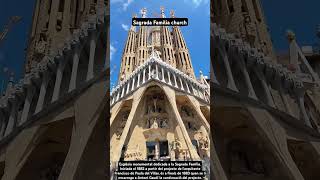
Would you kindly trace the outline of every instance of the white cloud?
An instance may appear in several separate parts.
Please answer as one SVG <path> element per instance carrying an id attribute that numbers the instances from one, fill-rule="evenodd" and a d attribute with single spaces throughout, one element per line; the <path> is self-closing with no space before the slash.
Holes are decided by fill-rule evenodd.
<path id="1" fill-rule="evenodd" d="M 111 4 L 113 4 L 117 3 L 121 4 L 123 12 L 124 11 L 126 11 L 128 7 L 131 3 L 133 3 L 134 0 L 111 0 Z"/>
<path id="2" fill-rule="evenodd" d="M 128 7 L 134 0 L 127 0 L 127 2 L 123 3 L 123 10 L 126 11 Z"/>
<path id="3" fill-rule="evenodd" d="M 110 46 L 110 60 L 111 62 L 114 54 L 117 50 L 111 43 Z"/>
<path id="4" fill-rule="evenodd" d="M 128 31 L 129 30 L 129 26 L 125 24 L 121 24 L 122 28 L 126 31 Z"/>
<path id="5" fill-rule="evenodd" d="M 191 2 L 194 6 L 196 8 L 201 5 L 204 4 L 204 5 L 208 3 L 210 1 L 206 0 L 185 0 L 185 2 Z"/>

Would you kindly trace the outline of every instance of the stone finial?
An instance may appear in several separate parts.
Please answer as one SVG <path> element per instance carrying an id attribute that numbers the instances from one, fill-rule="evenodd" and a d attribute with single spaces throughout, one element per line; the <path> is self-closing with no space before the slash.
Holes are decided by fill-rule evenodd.
<path id="1" fill-rule="evenodd" d="M 141 9 L 141 13 L 143 19 L 144 18 L 146 17 L 147 10 L 148 9 L 145 8 Z"/>
<path id="2" fill-rule="evenodd" d="M 170 11 L 171 18 L 175 18 L 175 11 L 173 10 Z"/>
<path id="3" fill-rule="evenodd" d="M 287 31 L 286 35 L 289 42 L 291 42 L 296 39 L 295 33 L 291 30 L 287 30 Z"/>
<path id="4" fill-rule="evenodd" d="M 164 6 L 161 6 L 160 9 L 162 19 L 163 18 L 165 18 Z"/>

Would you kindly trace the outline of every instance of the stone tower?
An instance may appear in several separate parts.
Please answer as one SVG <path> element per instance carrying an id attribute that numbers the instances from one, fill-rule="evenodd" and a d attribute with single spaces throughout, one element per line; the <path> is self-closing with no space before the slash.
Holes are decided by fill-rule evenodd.
<path id="1" fill-rule="evenodd" d="M 256 48 L 265 54 L 270 57 L 275 57 L 271 40 L 261 6 L 260 0 L 217 0 L 213 2 L 213 21 L 218 24 L 223 28 L 229 33 L 234 33 L 237 37 L 242 39 L 250 44 L 251 46 Z"/>
<path id="2" fill-rule="evenodd" d="M 136 66 L 138 66 L 143 63 L 147 58 L 148 53 L 147 42 L 147 28 L 143 26 L 140 29 L 139 27 L 139 31 L 137 35 L 136 54 Z M 142 18 L 146 18 L 146 14 L 147 12 L 146 8 L 145 8 L 141 10 L 141 12 Z"/>
<path id="3" fill-rule="evenodd" d="M 169 27 L 140 27 L 138 31 L 136 46 L 136 66 L 133 68 L 132 64 L 123 59 L 119 76 L 122 76 L 116 87 L 112 91 L 110 97 L 111 114 L 110 123 L 110 150 L 111 168 L 114 172 L 118 160 L 204 160 L 205 167 L 209 168 L 210 150 L 210 134 L 209 117 L 210 111 L 209 106 L 210 102 L 209 85 L 202 74 L 198 80 L 194 76 L 190 56 L 181 32 L 178 27 L 174 27 L 172 32 Z M 132 41 L 128 39 L 124 50 L 123 57 L 127 57 L 126 49 Z M 133 26 L 129 32 L 129 36 L 134 36 L 135 32 Z M 164 8 L 161 8 L 161 18 L 165 17 Z M 146 17 L 146 9 L 142 9 L 142 17 Z"/>
<path id="4" fill-rule="evenodd" d="M 135 62 L 136 56 L 135 57 L 136 47 L 136 35 L 137 37 L 136 28 L 133 26 L 131 26 L 131 27 L 129 30 L 127 39 L 125 47 L 123 52 L 120 70 L 119 79 L 120 80 L 122 80 L 128 77 L 129 74 L 133 71 L 135 66 Z M 135 15 L 134 17 L 136 17 Z"/>
<path id="5" fill-rule="evenodd" d="M 74 31 L 80 27 L 90 14 L 94 16 L 97 6 L 102 6 L 105 0 L 40 0 L 36 0 L 31 31 L 29 36 L 29 40 L 27 50 L 27 56 L 25 64 L 25 72 L 27 73 L 30 71 L 31 67 L 40 62 L 43 57 L 51 52 L 55 51 L 58 47 L 62 47 L 66 37 L 70 36 Z"/>
<path id="6" fill-rule="evenodd" d="M 129 30 L 126 43 L 123 51 L 121 64 L 119 77 L 119 81 L 123 81 L 136 69 L 134 68 L 141 66 L 149 58 L 150 54 L 154 51 L 160 56 L 161 60 L 165 62 L 173 67 L 178 69 L 183 72 L 190 77 L 195 79 L 195 77 L 190 54 L 180 28 L 177 26 L 170 28 L 166 26 L 157 26 L 151 27 L 141 26 L 137 32 L 136 28 L 132 26 Z M 141 11 L 141 17 L 144 18 L 147 16 L 147 11 L 144 7 Z M 165 18 L 165 12 L 163 7 L 161 7 L 161 18 Z M 174 18 L 174 11 L 171 11 L 171 17 Z"/>
<path id="7" fill-rule="evenodd" d="M 168 27 L 166 26 L 162 26 L 160 27 L 161 37 L 161 43 L 162 47 L 161 52 L 164 60 L 165 59 L 166 59 L 168 64 L 173 65 L 171 66 L 176 67 L 176 61 L 175 56 L 173 52 L 174 52 L 174 47 L 172 38 L 171 33 Z M 161 8 L 161 17 L 164 18 L 165 18 L 164 8 L 162 6 Z"/>
<path id="8" fill-rule="evenodd" d="M 173 28 L 173 36 L 174 46 L 175 50 L 176 62 L 178 69 L 179 69 L 188 75 L 192 77 L 194 77 L 194 71 L 192 65 L 190 56 L 189 51 L 187 47 L 181 31 L 179 27 L 175 26 Z M 175 17 L 174 12 L 175 11 L 171 11 L 171 17 L 173 18 Z"/>

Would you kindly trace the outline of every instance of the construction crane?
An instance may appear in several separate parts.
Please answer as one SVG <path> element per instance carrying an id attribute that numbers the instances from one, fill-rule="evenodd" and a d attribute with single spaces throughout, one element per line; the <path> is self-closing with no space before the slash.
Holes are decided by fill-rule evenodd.
<path id="1" fill-rule="evenodd" d="M 18 23 L 21 19 L 21 16 L 11 16 L 8 23 L 5 26 L 3 31 L 1 32 L 0 33 L 0 46 L 1 44 L 10 30 L 14 24 Z"/>

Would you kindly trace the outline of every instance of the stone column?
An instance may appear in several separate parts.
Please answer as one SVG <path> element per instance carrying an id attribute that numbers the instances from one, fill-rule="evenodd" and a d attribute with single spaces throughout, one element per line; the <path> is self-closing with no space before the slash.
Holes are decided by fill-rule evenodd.
<path id="1" fill-rule="evenodd" d="M 111 105 L 114 104 L 115 100 L 115 96 L 114 95 L 110 98 L 112 99 L 111 104 Z"/>
<path id="2" fill-rule="evenodd" d="M 143 93 L 146 87 L 144 86 L 143 86 L 136 91 L 133 96 L 133 100 L 132 107 L 127 120 L 124 128 L 122 133 L 117 147 L 116 146 L 117 151 L 115 153 L 114 151 L 113 157 L 109 157 L 111 158 L 110 161 L 114 163 L 118 161 L 119 161 L 121 154 L 121 150 L 123 147 L 125 142 L 128 137 L 130 129 L 131 129 L 134 117 L 139 110 L 138 107 L 140 103 Z"/>
<path id="3" fill-rule="evenodd" d="M 142 72 L 138 72 L 137 87 L 141 86 L 140 85 L 140 73 Z"/>
<path id="4" fill-rule="evenodd" d="M 166 83 L 165 80 L 164 72 L 164 68 L 163 67 L 161 68 L 162 74 L 162 82 Z"/>
<path id="5" fill-rule="evenodd" d="M 305 108 L 304 101 L 304 95 L 298 95 L 297 98 L 298 103 L 300 111 L 301 111 L 302 117 L 305 122 L 306 125 L 312 128 L 312 127 L 309 117 Z"/>
<path id="6" fill-rule="evenodd" d="M 77 76 L 79 61 L 79 47 L 76 47 L 74 51 L 73 58 L 72 70 L 70 82 L 69 86 L 69 90 L 68 91 L 70 92 L 75 89 L 76 89 Z"/>
<path id="7" fill-rule="evenodd" d="M 181 77 L 179 77 L 180 84 L 181 86 L 181 90 L 185 90 L 184 89 Z"/>
<path id="8" fill-rule="evenodd" d="M 37 106 L 36 104 L 35 114 L 41 111 L 43 107 L 44 102 L 47 90 L 49 81 L 50 79 L 50 74 L 48 72 L 44 72 L 43 74 L 41 87 L 40 88 L 40 93 L 38 99 Z"/>
<path id="9" fill-rule="evenodd" d="M 94 62 L 95 58 L 96 42 L 96 34 L 93 33 L 90 38 L 90 52 L 88 66 L 88 70 L 86 79 L 87 81 L 92 79 L 94 76 Z"/>
<path id="10" fill-rule="evenodd" d="M 156 77 L 154 78 L 159 79 L 158 65 L 159 64 L 155 64 L 156 68 Z"/>
<path id="11" fill-rule="evenodd" d="M 289 104 L 291 103 L 289 103 L 283 88 L 282 84 L 279 84 L 279 92 L 281 99 L 285 106 L 286 111 L 291 115 L 294 116 L 294 114 Z M 275 108 L 275 105 L 274 106 Z"/>
<path id="12" fill-rule="evenodd" d="M 117 91 L 117 100 L 116 98 L 117 102 L 120 98 L 120 94 L 121 92 L 119 88 Z"/>
<path id="13" fill-rule="evenodd" d="M 211 71 L 211 78 L 213 81 L 213 83 L 218 84 L 219 84 L 218 80 L 217 80 L 213 66 L 214 65 L 210 65 L 212 66 Z"/>
<path id="14" fill-rule="evenodd" d="M 258 78 L 261 82 L 266 96 L 267 97 L 267 101 L 268 105 L 275 108 L 275 105 L 272 98 L 269 87 L 268 87 L 265 77 L 260 70 L 261 69 L 258 69 L 254 68 L 254 72 L 255 72 Z"/>
<path id="15" fill-rule="evenodd" d="M 173 75 L 174 79 L 175 87 L 178 88 L 176 77 L 176 74 L 174 72 Z"/>
<path id="16" fill-rule="evenodd" d="M 12 107 L 10 113 L 9 119 L 7 125 L 4 136 L 8 136 L 13 130 L 15 126 L 16 123 L 18 103 L 15 99 L 10 103 L 12 103 Z"/>
<path id="17" fill-rule="evenodd" d="M 130 80 L 129 78 L 127 82 L 128 86 L 127 84 L 127 89 L 126 94 L 128 94 L 130 90 Z"/>
<path id="18" fill-rule="evenodd" d="M 224 53 L 222 54 L 223 58 L 223 62 L 225 67 L 225 69 L 227 73 L 228 82 L 227 87 L 228 88 L 234 91 L 238 92 L 238 90 L 235 84 L 235 83 L 232 73 L 228 58 L 227 53 L 224 51 L 219 51 Z"/>
<path id="19" fill-rule="evenodd" d="M 133 91 L 134 90 L 135 82 L 135 77 L 136 76 L 132 77 L 132 86 L 131 90 Z"/>
<path id="20" fill-rule="evenodd" d="M 125 84 L 124 84 L 121 91 L 121 97 L 123 97 L 125 92 L 125 86 L 126 88 Z"/>
<path id="21" fill-rule="evenodd" d="M 188 82 L 186 80 L 185 82 L 187 89 L 188 93 L 191 93 L 189 87 Z"/>
<path id="22" fill-rule="evenodd" d="M 146 72 L 145 71 L 147 70 L 143 69 L 143 80 L 142 84 L 146 83 L 145 82 L 145 74 Z"/>
<path id="23" fill-rule="evenodd" d="M 33 85 L 28 85 L 30 86 L 27 89 L 27 93 L 22 112 L 21 118 L 19 124 L 20 125 L 24 123 L 27 119 L 29 114 L 31 103 L 35 93 L 35 87 L 31 86 Z"/>
<path id="24" fill-rule="evenodd" d="M 170 77 L 170 72 L 171 71 L 167 70 L 168 78 L 168 84 L 171 85 L 172 85 Z"/>
<path id="25" fill-rule="evenodd" d="M 164 86 L 164 91 L 166 94 L 173 112 L 176 118 L 176 119 L 184 138 L 190 153 L 192 161 L 193 160 L 200 160 L 200 158 L 192 143 L 187 130 L 180 115 L 176 102 L 175 92 L 170 88 L 166 86 Z"/>
<path id="26" fill-rule="evenodd" d="M 253 99 L 258 100 L 252 85 L 249 74 L 245 65 L 244 65 L 240 68 L 242 68 L 241 73 L 242 71 L 244 78 L 245 76 L 245 81 L 248 88 L 248 96 Z"/>
<path id="27" fill-rule="evenodd" d="M 53 102 L 57 100 L 58 100 L 60 92 L 61 84 L 63 76 L 63 72 L 66 64 L 66 59 L 60 59 L 57 71 L 55 83 L 53 94 L 51 102 Z"/>

